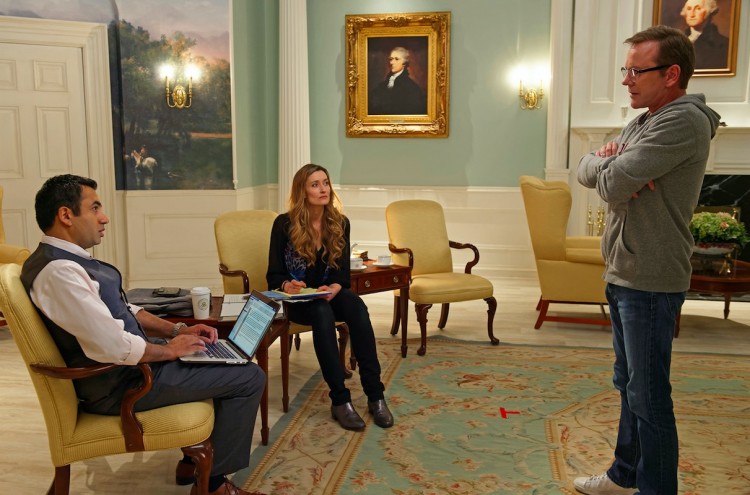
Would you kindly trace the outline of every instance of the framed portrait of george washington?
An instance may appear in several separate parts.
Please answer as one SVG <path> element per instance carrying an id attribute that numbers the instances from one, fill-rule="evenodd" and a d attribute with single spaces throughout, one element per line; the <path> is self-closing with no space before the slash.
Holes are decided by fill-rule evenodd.
<path id="1" fill-rule="evenodd" d="M 732 76 L 736 75 L 740 12 L 741 0 L 654 0 L 653 25 L 663 24 L 682 30 L 691 40 L 694 46 L 696 62 L 694 76 Z"/>
<path id="2" fill-rule="evenodd" d="M 448 137 L 450 12 L 346 15 L 346 135 L 350 137 Z"/>

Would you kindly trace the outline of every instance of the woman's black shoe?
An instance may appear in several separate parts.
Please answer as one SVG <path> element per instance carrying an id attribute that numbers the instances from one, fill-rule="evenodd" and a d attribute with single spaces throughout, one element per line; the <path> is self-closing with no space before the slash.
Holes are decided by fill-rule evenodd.
<path id="1" fill-rule="evenodd" d="M 376 401 L 368 402 L 368 406 L 369 412 L 373 415 L 375 424 L 382 428 L 388 428 L 394 425 L 394 419 L 384 399 L 381 399 Z"/>
<path id="2" fill-rule="evenodd" d="M 331 412 L 333 419 L 337 420 L 344 429 L 356 431 L 360 431 L 365 428 L 365 424 L 363 420 L 353 407 L 352 403 L 350 402 L 336 406 L 331 406 Z"/>

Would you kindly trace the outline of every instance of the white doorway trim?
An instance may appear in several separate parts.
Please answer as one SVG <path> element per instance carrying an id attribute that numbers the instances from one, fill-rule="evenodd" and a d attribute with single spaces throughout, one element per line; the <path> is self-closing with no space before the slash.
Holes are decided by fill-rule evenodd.
<path id="1" fill-rule="evenodd" d="M 103 204 L 115 206 L 116 202 L 115 193 L 113 134 L 112 122 L 107 29 L 105 24 L 4 16 L 0 16 L 0 42 L 57 46 L 76 47 L 82 50 L 83 79 L 86 105 L 85 111 L 87 131 L 87 142 L 90 177 L 96 179 L 99 185 L 98 192 Z M 118 237 L 117 229 L 109 229 L 108 241 L 94 247 L 94 257 L 115 264 L 115 253 Z"/>

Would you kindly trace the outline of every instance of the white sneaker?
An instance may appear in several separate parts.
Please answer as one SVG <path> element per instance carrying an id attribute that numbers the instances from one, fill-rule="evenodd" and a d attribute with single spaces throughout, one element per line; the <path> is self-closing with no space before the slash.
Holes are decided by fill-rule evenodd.
<path id="1" fill-rule="evenodd" d="M 608 477 L 606 473 L 601 473 L 603 474 L 587 477 L 579 477 L 574 480 L 574 487 L 580 492 L 589 495 L 633 495 L 636 490 L 632 488 L 627 488 L 619 486 Z"/>

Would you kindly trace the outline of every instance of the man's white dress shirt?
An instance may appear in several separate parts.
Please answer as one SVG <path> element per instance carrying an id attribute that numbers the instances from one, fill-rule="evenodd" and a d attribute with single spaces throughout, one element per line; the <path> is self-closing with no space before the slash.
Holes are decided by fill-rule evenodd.
<path id="1" fill-rule="evenodd" d="M 60 259 L 52 261 L 41 270 L 33 282 L 30 294 L 32 301 L 47 317 L 69 333 L 76 337 L 86 357 L 98 362 L 131 365 L 136 365 L 145 353 L 146 341 L 142 338 L 124 330 L 124 321 L 113 318 L 110 311 L 99 295 L 99 283 L 91 279 L 83 267 L 74 261 Z M 78 245 L 53 237 L 44 235 L 40 241 L 84 258 L 93 259 L 89 253 Z M 133 305 L 129 306 L 134 315 L 143 308 Z"/>

